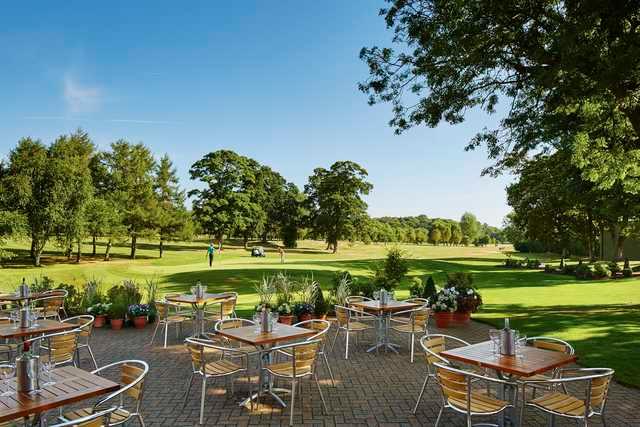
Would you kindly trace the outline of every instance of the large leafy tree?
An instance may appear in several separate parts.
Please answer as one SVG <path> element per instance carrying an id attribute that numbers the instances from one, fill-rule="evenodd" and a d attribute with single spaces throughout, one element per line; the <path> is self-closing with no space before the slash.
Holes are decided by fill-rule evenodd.
<path id="1" fill-rule="evenodd" d="M 625 192 L 640 193 L 640 72 L 640 3 L 631 0 L 611 2 L 597 0 L 577 1 L 538 0 L 532 1 L 453 0 L 389 0 L 390 6 L 382 11 L 388 27 L 393 30 L 397 49 L 373 47 L 362 49 L 361 56 L 369 65 L 370 77 L 359 86 L 369 96 L 370 103 L 392 102 L 394 114 L 390 123 L 398 133 L 415 125 L 436 126 L 443 121 L 453 124 L 462 123 L 467 112 L 477 107 L 493 114 L 500 99 L 507 101 L 506 113 L 497 129 L 483 129 L 468 145 L 469 150 L 485 143 L 494 164 L 484 172 L 497 174 L 504 169 L 517 167 L 532 153 L 564 147 L 571 149 L 570 162 L 578 166 L 583 177 L 605 190 L 620 184 Z"/>
<path id="2" fill-rule="evenodd" d="M 366 180 L 368 175 L 366 170 L 356 163 L 349 161 L 337 161 L 329 169 L 321 168 L 316 168 L 305 187 L 305 191 L 311 208 L 312 218 L 312 226 L 316 234 L 324 236 L 329 247 L 333 249 L 334 254 L 338 249 L 338 240 L 349 238 L 356 234 L 356 228 L 367 216 L 367 205 L 361 196 L 368 194 L 373 186 Z"/>
<path id="3" fill-rule="evenodd" d="M 141 143 L 132 144 L 124 140 L 120 140 L 111 144 L 111 151 L 103 152 L 99 157 L 99 165 L 93 167 L 101 177 L 100 189 L 119 211 L 124 226 L 131 241 L 130 258 L 135 259 L 138 237 L 142 235 L 151 234 L 155 227 L 156 223 L 158 205 L 154 190 L 154 172 L 156 163 L 149 149 Z"/>
<path id="4" fill-rule="evenodd" d="M 299 237 L 300 228 L 306 224 L 309 218 L 309 211 L 306 205 L 306 195 L 300 191 L 296 185 L 292 183 L 288 183 L 285 188 L 280 207 L 277 211 L 276 219 L 280 233 L 281 238 L 285 247 L 289 248 L 293 248 L 297 247 L 297 241 Z"/>
<path id="5" fill-rule="evenodd" d="M 478 237 L 480 229 L 480 224 L 477 219 L 473 214 L 469 212 L 465 212 L 461 217 L 460 222 L 460 227 L 464 240 L 468 242 L 474 242 L 477 237 Z"/>
<path id="6" fill-rule="evenodd" d="M 194 216 L 206 232 L 221 241 L 233 231 L 238 231 L 242 233 L 258 223 L 256 217 L 261 211 L 253 190 L 256 178 L 257 162 L 229 150 L 219 150 L 208 154 L 193 164 L 190 170 L 191 179 L 200 181 L 204 187 L 189 191 L 189 195 L 194 198 L 193 205 L 193 212 Z"/>
<path id="7" fill-rule="evenodd" d="M 162 258 L 164 249 L 164 240 L 177 238 L 180 234 L 188 218 L 188 214 L 184 205 L 185 197 L 185 193 L 180 188 L 176 170 L 173 165 L 169 157 L 165 154 L 157 165 L 154 178 L 154 188 L 157 200 L 158 206 L 156 221 L 159 237 L 159 257 Z"/>

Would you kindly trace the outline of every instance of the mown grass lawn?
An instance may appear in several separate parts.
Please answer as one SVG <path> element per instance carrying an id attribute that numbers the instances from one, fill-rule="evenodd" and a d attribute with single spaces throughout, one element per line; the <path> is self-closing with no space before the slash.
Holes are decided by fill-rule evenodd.
<path id="1" fill-rule="evenodd" d="M 410 275 L 434 274 L 437 284 L 443 283 L 445 271 L 471 271 L 486 303 L 475 318 L 501 327 L 504 317 L 510 317 L 514 326 L 529 336 L 550 335 L 570 341 L 575 347 L 581 364 L 588 366 L 606 366 L 616 369 L 618 381 L 640 387 L 640 278 L 599 281 L 578 281 L 568 276 L 547 274 L 538 271 L 512 270 L 499 267 L 504 255 L 498 248 L 403 246 L 410 258 Z M 24 276 L 29 280 L 45 275 L 58 282 L 81 283 L 92 278 L 100 279 L 106 287 L 126 279 L 141 281 L 155 277 L 160 281 L 162 292 L 186 291 L 198 279 L 216 291 L 234 290 L 240 293 L 239 310 L 247 315 L 257 301 L 253 286 L 263 275 L 284 269 L 292 275 L 313 274 L 327 291 L 334 270 L 348 270 L 355 276 L 367 276 L 386 254 L 383 245 L 343 245 L 338 254 L 326 253 L 321 242 L 302 242 L 301 247 L 287 252 L 285 265 L 281 265 L 277 254 L 268 248 L 267 258 L 251 258 L 248 252 L 239 247 L 230 247 L 216 257 L 213 269 L 208 267 L 206 257 L 206 242 L 174 243 L 167 246 L 164 257 L 159 259 L 156 245 L 151 242 L 140 244 L 138 259 L 134 261 L 127 260 L 128 247 L 114 247 L 114 260 L 106 262 L 86 256 L 80 264 L 68 262 L 57 253 L 46 253 L 44 268 L 29 267 L 24 258 L 24 242 L 10 245 L 22 256 L 0 270 L 0 281 L 3 290 L 12 290 Z M 408 281 L 400 289 L 399 296 L 408 295 Z"/>

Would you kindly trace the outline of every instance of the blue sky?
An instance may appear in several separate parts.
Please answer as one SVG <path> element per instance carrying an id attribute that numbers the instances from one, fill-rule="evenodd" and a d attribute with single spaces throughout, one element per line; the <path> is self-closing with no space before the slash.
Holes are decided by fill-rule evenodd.
<path id="1" fill-rule="evenodd" d="M 357 91 L 357 82 L 367 78 L 367 66 L 357 58 L 361 47 L 389 43 L 390 33 L 377 13 L 383 2 L 371 0 L 295 1 L 238 1 L 229 2 L 122 1 L 8 2 L 0 16 L 0 151 L 4 157 L 20 137 L 31 136 L 48 142 L 79 127 L 88 131 L 98 147 L 104 148 L 119 138 L 147 144 L 159 156 L 167 152 L 176 164 L 184 187 L 194 186 L 188 179 L 189 166 L 207 152 L 228 148 L 267 164 L 301 187 L 316 166 L 329 167 L 335 160 L 355 160 L 367 169 L 374 189 L 368 199 L 370 215 L 418 215 L 457 218 L 466 210 L 475 213 L 481 221 L 498 226 L 508 210 L 504 189 L 510 178 L 479 177 L 481 169 L 488 164 L 484 150 L 466 153 L 462 148 L 474 133 L 499 119 L 474 111 L 462 125 L 414 129 L 397 137 L 389 127 L 390 105 L 368 107 L 365 95 Z"/>

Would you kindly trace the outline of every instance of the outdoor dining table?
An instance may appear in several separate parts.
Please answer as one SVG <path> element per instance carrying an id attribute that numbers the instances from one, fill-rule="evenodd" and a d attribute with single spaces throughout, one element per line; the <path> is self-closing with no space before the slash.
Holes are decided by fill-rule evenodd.
<path id="1" fill-rule="evenodd" d="M 263 381 L 263 366 L 271 362 L 271 356 L 268 350 L 279 343 L 298 340 L 312 336 L 319 332 L 315 330 L 277 323 L 272 332 L 264 333 L 259 330 L 259 326 L 254 325 L 236 328 L 222 329 L 217 332 L 220 335 L 229 339 L 254 346 L 260 351 L 259 364 L 259 376 L 261 379 L 260 384 L 264 384 L 264 389 L 258 391 L 241 402 L 239 406 L 245 406 L 262 394 L 267 394 L 274 398 L 282 407 L 286 407 L 285 403 L 275 392 L 281 392 L 285 393 L 290 391 L 285 389 L 274 388 L 272 380 Z"/>
<path id="2" fill-rule="evenodd" d="M 118 390 L 120 385 L 110 380 L 72 366 L 54 369 L 51 374 L 52 384 L 46 386 L 36 392 L 18 392 L 8 396 L 0 396 L 0 423 L 27 417 L 34 415 L 33 425 L 40 424 L 40 415 L 46 411 L 74 403 L 97 396 Z M 14 391 L 16 385 L 15 378 L 8 384 Z"/>
<path id="3" fill-rule="evenodd" d="M 385 304 L 381 304 L 380 301 L 373 300 L 354 302 L 349 304 L 364 311 L 375 314 L 378 319 L 377 341 L 375 345 L 368 349 L 367 353 L 380 348 L 389 349 L 397 353 L 396 347 L 401 347 L 398 345 L 390 342 L 389 337 L 389 330 L 391 314 L 420 307 L 420 304 L 403 301 L 390 301 Z"/>
<path id="4" fill-rule="evenodd" d="M 7 324 L 0 326 L 0 339 L 18 339 L 25 340 L 34 336 L 53 333 L 60 332 L 77 328 L 77 324 L 45 319 L 39 319 L 32 327 L 24 328 L 20 327 L 18 323 Z"/>
<path id="5" fill-rule="evenodd" d="M 4 294 L 0 295 L 0 302 L 9 302 L 14 303 L 20 307 L 22 307 L 30 302 L 30 301 L 38 299 L 46 295 L 44 292 L 34 292 L 26 296 L 22 296 L 16 293 Z"/>
<path id="6" fill-rule="evenodd" d="M 204 324 L 205 310 L 208 303 L 225 299 L 233 294 L 228 293 L 205 293 L 201 299 L 192 294 L 185 294 L 166 296 L 165 299 L 170 302 L 182 304 L 190 304 L 194 311 L 195 317 L 194 321 L 195 321 L 193 337 L 199 337 L 204 336 L 205 328 Z"/>
<path id="7" fill-rule="evenodd" d="M 498 378 L 508 381 L 512 381 L 517 377 L 524 379 L 573 363 L 577 360 L 576 356 L 560 352 L 537 348 L 532 346 L 519 347 L 517 356 L 505 356 L 494 352 L 492 341 L 487 341 L 476 344 L 443 351 L 439 355 L 447 359 L 496 371 Z M 500 391 L 503 399 L 509 395 L 504 388 Z M 512 418 L 513 424 L 517 424 L 515 410 Z M 501 416 L 501 425 L 505 425 L 506 420 Z M 518 387 L 514 381 L 513 388 Z"/>

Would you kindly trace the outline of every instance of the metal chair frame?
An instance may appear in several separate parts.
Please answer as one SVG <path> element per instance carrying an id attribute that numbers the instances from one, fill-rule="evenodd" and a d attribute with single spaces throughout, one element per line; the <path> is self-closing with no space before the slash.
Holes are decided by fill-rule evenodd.
<path id="1" fill-rule="evenodd" d="M 325 366 L 329 374 L 333 386 L 335 387 L 335 379 L 326 354 L 326 340 L 331 324 L 328 320 L 312 319 L 295 323 L 293 326 L 306 328 L 309 324 L 313 326 L 311 328 L 319 332 L 318 333 L 308 338 L 306 341 L 320 340 L 321 342 L 320 348 L 318 351 L 318 355 L 322 357 Z M 285 352 L 280 352 L 290 357 L 292 353 Z M 312 325 L 323 325 L 320 328 Z"/>
<path id="2" fill-rule="evenodd" d="M 610 384 L 615 371 L 609 368 L 567 368 L 558 370 L 558 377 L 553 379 L 545 380 L 521 381 L 522 389 L 522 405 L 520 411 L 520 426 L 523 423 L 525 408 L 530 406 L 549 414 L 552 418 L 556 416 L 578 420 L 583 420 L 584 426 L 588 426 L 588 420 L 594 416 L 600 416 L 603 423 L 606 426 L 605 412 Z M 526 390 L 527 386 L 542 384 L 553 390 L 560 386 L 564 389 L 566 385 L 573 385 L 581 382 L 585 382 L 585 396 L 583 401 L 585 409 L 584 415 L 571 415 L 547 409 L 534 403 L 528 402 L 526 398 Z M 600 397 L 601 401 L 596 404 L 597 408 L 592 407 L 593 391 L 593 381 L 599 379 L 606 379 L 606 383 L 597 387 L 605 387 Z M 584 375 L 568 377 L 563 377 L 567 373 L 578 373 Z M 565 391 L 564 395 L 572 396 Z"/>
<path id="3" fill-rule="evenodd" d="M 94 369 L 98 369 L 98 365 L 93 352 L 91 348 L 90 343 L 95 317 L 91 315 L 79 315 L 73 317 L 64 319 L 62 323 L 71 323 L 75 321 L 80 331 L 76 348 L 76 353 L 77 363 L 80 364 L 80 349 L 86 348 L 94 365 Z M 87 339 L 83 342 L 80 341 L 83 337 Z M 84 324 L 80 322 L 84 320 Z"/>
<path id="4" fill-rule="evenodd" d="M 423 306 L 417 308 L 402 311 L 392 314 L 389 318 L 390 322 L 404 325 L 411 324 L 411 331 L 403 331 L 397 327 L 391 326 L 392 329 L 400 333 L 405 333 L 410 335 L 410 341 L 409 345 L 410 349 L 410 362 L 414 363 L 415 341 L 416 334 L 428 334 L 428 324 L 431 314 L 430 310 Z M 416 316 L 421 313 L 426 313 L 424 323 L 420 329 L 416 329 Z M 407 319 L 407 315 L 410 317 Z"/>
<path id="5" fill-rule="evenodd" d="M 177 309 L 179 306 L 175 304 L 163 301 L 156 301 L 156 307 L 162 306 L 162 309 L 164 316 L 160 316 L 156 321 L 156 326 L 149 345 L 153 345 L 154 340 L 161 325 L 164 329 L 164 342 L 163 347 L 167 349 L 167 341 L 168 329 L 172 324 L 176 324 L 176 338 L 179 338 L 183 331 L 183 323 L 188 320 L 188 316 L 181 314 L 170 315 L 171 308 Z M 170 320 L 173 315 L 182 318 L 178 320 Z"/>
<path id="6" fill-rule="evenodd" d="M 313 377 L 319 392 L 322 401 L 325 414 L 328 414 L 327 406 L 315 370 L 315 361 L 322 343 L 319 338 L 314 340 L 308 340 L 301 342 L 282 345 L 274 347 L 268 350 L 266 354 L 273 353 L 286 352 L 290 351 L 291 357 L 291 375 L 287 375 L 273 371 L 269 365 L 261 368 L 276 378 L 287 379 L 291 381 L 291 408 L 289 425 L 293 427 L 293 423 L 295 404 L 296 390 L 299 384 L 299 380 L 306 377 Z M 309 366 L 309 371 L 299 373 L 297 363 L 297 353 L 304 351 L 300 347 L 307 347 L 311 345 L 316 345 L 313 362 Z M 259 384 L 259 390 L 262 390 L 262 384 Z M 264 376 L 260 375 L 261 381 Z"/>
<path id="7" fill-rule="evenodd" d="M 346 336 L 345 347 L 345 359 L 348 359 L 349 347 L 349 337 L 350 333 L 355 333 L 356 339 L 357 341 L 357 334 L 374 328 L 372 325 L 364 329 L 354 330 L 350 329 L 351 318 L 353 315 L 357 322 L 372 320 L 378 320 L 378 317 L 360 310 L 348 307 L 337 305 L 335 305 L 337 330 L 332 341 L 331 350 L 332 352 L 338 336 L 341 331 L 345 332 Z M 340 320 L 339 310 L 345 311 L 346 315 L 346 319 L 344 322 Z"/>
<path id="8" fill-rule="evenodd" d="M 47 319 L 52 317 L 58 319 L 56 320 L 61 321 L 60 311 L 63 312 L 65 317 L 67 317 L 66 309 L 64 308 L 64 304 L 65 300 L 68 295 L 68 291 L 63 289 L 55 289 L 44 292 L 42 296 L 38 298 L 31 301 L 31 306 L 35 308 L 37 304 L 41 303 L 45 306 L 42 307 L 42 315 L 38 318 Z M 47 311 L 47 301 L 54 301 L 59 299 L 61 302 L 57 307 L 55 314 L 51 315 Z"/>
<path id="9" fill-rule="evenodd" d="M 215 305 L 219 305 L 219 310 L 207 309 L 204 312 L 204 318 L 205 322 L 209 320 L 210 321 L 216 321 L 230 319 L 234 319 L 238 317 L 235 310 L 236 308 L 238 297 L 238 292 L 230 292 L 229 296 L 219 302 L 216 302 Z M 233 303 L 230 311 L 228 306 L 224 306 L 232 301 Z"/>
<path id="10" fill-rule="evenodd" d="M 53 366 L 57 367 L 68 364 L 71 364 L 77 368 L 76 357 L 78 342 L 78 337 L 81 331 L 78 327 L 76 329 L 39 336 L 25 341 L 24 344 L 29 346 L 31 349 L 37 342 L 38 346 L 38 354 L 43 350 L 47 352 L 50 360 L 54 357 L 53 352 L 57 351 L 56 344 L 52 343 L 52 340 L 56 341 L 58 337 L 73 336 L 73 347 L 69 353 L 68 357 L 59 361 L 53 361 Z M 46 344 L 41 344 L 41 342 L 46 340 Z"/>
<path id="11" fill-rule="evenodd" d="M 101 427 L 105 425 L 109 425 L 109 421 L 110 415 L 118 409 L 117 407 L 113 407 L 108 409 L 100 411 L 78 419 L 67 421 L 51 425 L 50 427 Z M 97 423 L 99 419 L 102 422 Z"/>
<path id="12" fill-rule="evenodd" d="M 237 373 L 244 372 L 247 377 L 247 381 L 249 385 L 249 396 L 253 395 L 248 367 L 249 363 L 249 353 L 233 348 L 216 345 L 213 341 L 196 338 L 187 338 L 184 345 L 199 347 L 199 362 L 194 358 L 193 349 L 189 348 L 191 354 L 192 372 L 184 395 L 183 408 L 186 406 L 187 400 L 196 374 L 202 377 L 202 383 L 199 424 L 203 424 L 204 418 L 204 406 L 206 394 L 207 380 L 211 378 L 231 377 L 231 392 L 233 395 L 234 377 Z M 239 366 L 239 368 L 226 373 L 216 374 L 208 374 L 205 369 L 209 363 L 207 355 L 219 353 L 220 357 L 219 361 L 223 360 L 226 355 L 233 354 L 236 358 L 241 357 L 244 361 L 243 366 Z M 253 403 L 251 400 L 251 407 L 253 410 Z"/>

